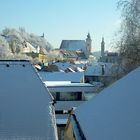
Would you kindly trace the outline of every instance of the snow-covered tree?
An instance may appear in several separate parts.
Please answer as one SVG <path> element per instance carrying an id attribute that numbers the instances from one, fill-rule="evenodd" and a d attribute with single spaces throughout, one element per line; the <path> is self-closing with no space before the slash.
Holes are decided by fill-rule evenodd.
<path id="1" fill-rule="evenodd" d="M 49 42 L 47 42 L 46 38 L 43 36 L 39 36 L 32 33 L 27 33 L 23 27 L 19 27 L 19 29 L 10 28 L 6 28 L 1 31 L 0 33 L 1 35 L 0 34 L 1 39 L 0 42 L 1 40 L 0 46 L 1 44 L 1 49 L 0 47 L 1 52 L 0 52 L 2 57 L 6 57 L 10 55 L 9 54 L 9 51 L 11 55 L 14 55 L 10 57 L 16 58 L 14 57 L 20 58 L 18 57 L 23 58 L 27 58 L 25 57 L 29 58 L 25 55 L 27 54 L 21 54 L 23 49 L 24 48 L 28 46 L 24 45 L 28 43 L 31 44 L 36 50 L 38 47 L 42 49 L 41 50 L 46 53 L 51 50 L 52 47 Z M 8 54 L 7 55 L 7 56 L 4 55 Z M 4 53 L 7 52 L 8 52 L 8 53 Z"/>
<path id="2" fill-rule="evenodd" d="M 7 58 L 8 58 L 12 55 L 10 49 L 9 50 L 9 46 L 8 42 L 3 38 L 5 37 L 0 36 L 0 59 Z"/>

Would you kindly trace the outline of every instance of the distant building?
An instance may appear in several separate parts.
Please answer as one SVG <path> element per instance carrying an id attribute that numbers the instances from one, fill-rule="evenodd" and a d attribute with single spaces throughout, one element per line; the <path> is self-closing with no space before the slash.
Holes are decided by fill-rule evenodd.
<path id="1" fill-rule="evenodd" d="M 104 37 L 102 37 L 101 48 L 101 57 L 104 57 L 105 53 L 105 44 Z"/>
<path id="2" fill-rule="evenodd" d="M 34 46 L 30 43 L 26 41 L 25 40 L 22 44 L 23 46 L 20 51 L 22 54 L 25 54 L 33 58 L 37 58 L 39 62 L 45 63 L 43 62 L 45 62 L 47 58 L 46 56 L 47 50 L 46 52 L 45 48 L 38 46 L 36 47 Z"/>
<path id="3" fill-rule="evenodd" d="M 99 82 L 101 82 L 105 85 L 103 86 L 107 86 L 111 83 L 115 81 L 117 77 L 116 76 L 118 68 L 118 65 L 113 63 L 96 62 L 92 63 L 89 67 L 88 65 L 85 71 L 85 82 L 89 83 L 96 82 L 94 81 Z"/>
<path id="4" fill-rule="evenodd" d="M 69 120 L 67 123 L 65 134 L 65 139 L 68 140 L 123 140 L 140 140 L 140 122 L 140 108 L 139 110 L 140 102 L 140 96 L 139 92 L 140 90 L 139 81 L 140 71 L 140 67 L 130 73 L 126 76 L 116 82 L 109 87 L 104 90 L 94 98 L 82 104 L 73 111 L 71 117 L 70 115 Z"/>
<path id="5" fill-rule="evenodd" d="M 38 55 L 38 59 L 40 62 L 45 63 L 45 62 L 47 58 L 45 51 L 44 50 L 46 49 L 40 48 Z"/>
<path id="6" fill-rule="evenodd" d="M 105 52 L 105 44 L 104 37 L 102 38 L 101 47 L 101 56 L 99 61 L 101 62 L 110 63 L 117 63 L 119 59 L 120 58 L 118 53 L 116 52 Z"/>
<path id="7" fill-rule="evenodd" d="M 32 45 L 28 42 L 26 41 L 23 42 L 23 47 L 21 49 L 21 53 L 33 53 L 31 52 L 36 53 L 37 53 L 37 49 Z"/>
<path id="8" fill-rule="evenodd" d="M 86 41 L 84 40 L 62 40 L 62 42 L 60 46 L 60 50 L 73 51 L 77 52 L 75 53 L 81 55 L 81 59 L 85 59 L 89 58 L 89 56 L 91 52 L 92 45 L 92 41 L 89 32 L 86 39 Z"/>

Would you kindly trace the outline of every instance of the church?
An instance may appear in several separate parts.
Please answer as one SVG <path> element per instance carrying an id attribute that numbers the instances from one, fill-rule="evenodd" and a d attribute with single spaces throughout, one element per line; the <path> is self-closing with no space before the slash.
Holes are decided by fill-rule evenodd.
<path id="1" fill-rule="evenodd" d="M 88 59 L 91 52 L 92 45 L 92 41 L 89 32 L 86 39 L 87 40 L 62 40 L 60 47 L 60 50 L 68 52 L 72 52 L 76 54 L 78 58 L 84 59 Z"/>
<path id="2" fill-rule="evenodd" d="M 102 37 L 101 46 L 101 56 L 99 60 L 100 62 L 111 63 L 117 63 L 118 62 L 120 57 L 118 53 L 116 52 L 111 52 L 105 51 L 105 44 L 104 37 Z"/>

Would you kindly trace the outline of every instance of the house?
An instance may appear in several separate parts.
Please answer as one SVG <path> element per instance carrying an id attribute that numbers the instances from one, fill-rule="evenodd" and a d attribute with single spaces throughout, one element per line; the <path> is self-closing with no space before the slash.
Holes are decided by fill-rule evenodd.
<path id="1" fill-rule="evenodd" d="M 99 60 L 100 62 L 111 63 L 118 63 L 118 62 L 120 58 L 119 53 L 115 52 L 110 52 L 106 51 L 105 53 L 105 44 L 104 37 L 102 38 L 101 47 L 101 56 Z"/>
<path id="2" fill-rule="evenodd" d="M 113 63 L 117 63 L 119 61 L 120 57 L 118 53 L 116 52 L 106 52 L 103 57 L 100 57 L 100 62 Z"/>
<path id="3" fill-rule="evenodd" d="M 88 98 L 89 100 L 89 95 L 93 97 L 94 96 L 96 95 L 96 87 L 93 85 L 86 83 L 72 83 L 69 81 L 49 81 L 51 82 L 45 81 L 44 83 L 49 90 L 53 97 L 54 97 L 55 103 L 54 105 L 55 107 L 56 121 L 58 133 L 58 137 L 59 139 L 63 139 L 64 135 L 64 132 L 65 128 L 68 118 L 70 111 L 73 107 L 77 107 L 87 100 Z"/>
<path id="4" fill-rule="evenodd" d="M 139 140 L 140 138 L 140 108 L 139 110 L 140 102 L 140 93 L 139 95 L 140 88 L 139 83 L 140 71 L 140 67 L 139 67 L 124 77 L 113 84 L 109 87 L 105 89 L 99 94 L 94 98 L 84 103 L 75 109 L 70 117 L 66 127 L 65 134 L 65 139 L 70 140 L 77 140 L 81 139 L 86 140 L 93 140 L 91 139 L 100 140 L 134 140 L 132 139 Z"/>
<path id="5" fill-rule="evenodd" d="M 1 84 L 0 93 L 0 139 L 3 140 L 24 140 L 22 139 L 31 140 L 57 140 L 57 133 L 55 119 L 54 108 L 52 104 L 53 104 L 52 97 L 47 88 L 45 87 L 37 73 L 29 61 L 23 60 L 1 60 L 0 63 L 0 86 Z"/>
<path id="6" fill-rule="evenodd" d="M 47 57 L 46 53 L 47 53 L 45 49 L 44 48 L 40 48 L 38 55 L 38 58 L 39 62 L 45 63 L 46 59 L 47 61 Z"/>
<path id="7" fill-rule="evenodd" d="M 93 81 L 97 82 L 101 82 L 106 86 L 107 86 L 117 78 L 116 76 L 118 68 L 118 65 L 111 63 L 95 62 L 90 65 L 88 66 L 87 67 L 85 71 L 85 82 L 90 83 L 94 82 Z"/>
<path id="8" fill-rule="evenodd" d="M 72 51 L 76 53 L 78 57 L 78 58 L 82 59 L 86 59 L 90 57 L 89 56 L 91 52 L 92 45 L 92 41 L 89 32 L 86 39 L 87 40 L 62 40 L 60 47 L 60 50 L 71 51 L 72 53 Z"/>
<path id="9" fill-rule="evenodd" d="M 23 48 L 21 49 L 21 53 L 33 53 L 31 52 L 36 53 L 37 53 L 37 49 L 32 45 L 28 42 L 26 41 L 24 41 L 23 44 Z"/>
<path id="10" fill-rule="evenodd" d="M 38 46 L 36 47 L 34 46 L 30 43 L 26 41 L 25 41 L 22 43 L 23 47 L 21 49 L 21 53 L 25 54 L 32 57 L 33 58 L 37 58 L 39 62 L 45 63 L 43 62 L 45 62 L 47 58 L 46 57 L 47 52 L 45 48 Z"/>
<path id="11" fill-rule="evenodd" d="M 97 83 L 97 82 L 93 84 L 94 85 L 88 83 L 84 83 L 84 75 L 83 71 L 78 67 L 77 66 L 77 71 L 81 71 L 83 72 L 44 72 L 40 71 L 39 74 L 42 80 L 46 86 L 49 90 L 53 97 L 55 102 L 54 107 L 55 105 L 56 122 L 57 126 L 58 134 L 59 139 L 63 139 L 64 135 L 64 131 L 68 118 L 71 108 L 76 107 L 77 107 L 84 102 L 97 94 L 97 90 L 102 86 Z M 69 63 L 55 63 L 53 64 L 64 70 L 66 70 L 67 67 L 72 67 L 74 66 Z"/>

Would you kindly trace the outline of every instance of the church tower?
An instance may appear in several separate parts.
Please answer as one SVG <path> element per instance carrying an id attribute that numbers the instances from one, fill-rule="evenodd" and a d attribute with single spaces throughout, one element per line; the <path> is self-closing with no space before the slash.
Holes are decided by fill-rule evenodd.
<path id="1" fill-rule="evenodd" d="M 105 50 L 105 46 L 104 37 L 102 37 L 101 48 L 101 57 L 105 57 L 104 56 L 105 51 L 104 53 Z"/>
<path id="2" fill-rule="evenodd" d="M 88 58 L 91 52 L 92 42 L 89 32 L 86 39 L 87 54 Z"/>

